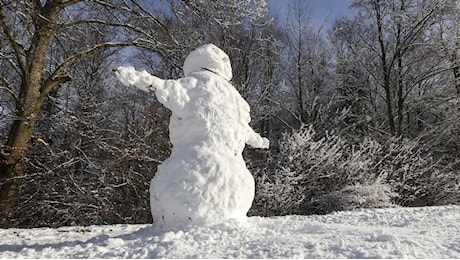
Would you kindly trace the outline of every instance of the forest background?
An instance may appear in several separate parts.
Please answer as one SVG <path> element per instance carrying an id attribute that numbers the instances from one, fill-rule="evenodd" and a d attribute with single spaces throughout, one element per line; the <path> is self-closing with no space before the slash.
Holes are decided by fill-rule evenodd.
<path id="1" fill-rule="evenodd" d="M 204 43 L 213 42 L 231 57 L 235 85 L 251 106 L 252 126 L 271 141 L 270 151 L 261 151 L 247 148 L 244 155 L 248 166 L 256 181 L 256 196 L 249 215 L 269 216 L 293 214 L 318 214 L 364 207 L 424 206 L 460 203 L 460 8 L 456 0 L 354 0 L 350 7 L 353 15 L 339 18 L 329 26 L 313 23 L 308 1 L 292 0 L 285 16 L 278 16 L 269 12 L 265 0 L 184 1 L 180 0 L 149 1 L 127 0 L 45 0 L 25 1 L 1 0 L 0 5 L 0 165 L 0 227 L 29 227 L 151 222 L 148 187 L 159 163 L 168 157 L 171 148 L 168 138 L 169 111 L 158 102 L 153 94 L 122 86 L 115 78 L 112 70 L 121 65 L 132 65 L 163 78 L 180 78 L 183 60 L 189 52 Z"/>

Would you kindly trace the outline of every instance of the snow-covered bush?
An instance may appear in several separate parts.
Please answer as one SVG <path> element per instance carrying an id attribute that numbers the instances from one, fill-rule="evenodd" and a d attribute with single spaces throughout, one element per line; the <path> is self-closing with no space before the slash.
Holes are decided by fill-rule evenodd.
<path id="1" fill-rule="evenodd" d="M 361 185 L 357 184 L 352 185 L 348 185 L 337 191 L 334 191 L 312 202 L 317 209 L 336 210 L 351 210 L 357 208 L 369 208 L 390 207 L 395 205 L 391 203 L 392 198 L 397 197 L 397 193 L 393 192 L 388 184 L 382 184 L 379 178 L 374 183 Z"/>
<path id="2" fill-rule="evenodd" d="M 380 141 L 382 149 L 379 153 L 371 154 L 373 163 L 374 174 L 378 174 L 387 181 L 398 195 L 393 201 L 397 204 L 403 206 L 417 206 L 438 205 L 456 203 L 460 203 L 460 177 L 455 167 L 456 162 L 445 163 L 433 156 L 433 150 L 425 149 L 423 143 L 416 139 L 412 140 L 405 138 L 392 137 Z"/>
<path id="3" fill-rule="evenodd" d="M 377 141 L 369 137 L 364 138 L 359 144 L 352 145 L 339 136 L 328 134 L 324 137 L 318 138 L 312 126 L 303 126 L 298 130 L 284 134 L 280 141 L 280 151 L 277 160 L 277 167 L 271 174 L 268 169 L 257 177 L 256 200 L 252 214 L 271 215 L 304 214 L 323 214 L 333 211 L 360 208 L 380 207 L 393 205 L 410 206 L 419 206 L 458 203 L 460 194 L 459 189 L 459 178 L 452 166 L 437 164 L 428 151 L 422 151 L 417 141 L 400 138 L 387 138 Z"/>
<path id="4" fill-rule="evenodd" d="M 324 213 L 332 211 L 364 206 L 369 207 L 374 207 L 389 203 L 392 193 L 385 183 L 381 183 L 377 175 L 368 174 L 372 171 L 372 162 L 367 155 L 378 151 L 381 147 L 368 139 L 359 147 L 350 146 L 340 137 L 333 135 L 328 135 L 317 140 L 315 138 L 315 130 L 310 126 L 302 126 L 300 129 L 284 135 L 280 142 L 280 154 L 278 160 L 278 167 L 273 176 L 264 176 L 258 180 L 258 192 L 261 196 L 261 204 L 273 209 L 265 215 L 274 215 Z M 342 201 L 337 200 L 337 197 L 343 197 L 339 193 L 349 193 L 356 196 L 348 196 Z M 379 189 L 379 192 L 370 192 L 371 188 Z M 381 196 L 378 198 L 363 198 L 371 196 Z M 367 187 L 361 189 L 356 187 Z"/>
<path id="5" fill-rule="evenodd" d="M 436 205 L 453 204 L 460 204 L 460 109 L 460 98 L 450 94 L 447 101 L 436 107 L 436 121 L 428 125 L 425 120 L 423 121 L 425 130 L 420 133 L 418 137 L 419 146 L 424 150 L 430 152 L 435 163 L 436 167 L 431 167 L 433 168 L 430 174 L 433 181 L 424 184 L 432 191 L 424 196 L 430 199 L 430 204 Z"/>

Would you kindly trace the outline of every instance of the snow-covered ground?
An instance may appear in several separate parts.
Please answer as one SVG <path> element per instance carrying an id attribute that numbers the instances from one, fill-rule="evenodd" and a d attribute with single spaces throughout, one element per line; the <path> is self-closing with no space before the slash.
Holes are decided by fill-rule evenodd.
<path id="1" fill-rule="evenodd" d="M 460 258 L 460 206 L 444 206 L 442 207 L 370 209 L 348 212 L 340 212 L 319 216 L 292 216 L 265 218 L 259 217 L 250 217 L 245 224 L 232 222 L 209 226 L 191 226 L 179 229 L 161 230 L 150 225 L 117 225 L 103 226 L 26 229 L 0 229 L 0 258 Z"/>

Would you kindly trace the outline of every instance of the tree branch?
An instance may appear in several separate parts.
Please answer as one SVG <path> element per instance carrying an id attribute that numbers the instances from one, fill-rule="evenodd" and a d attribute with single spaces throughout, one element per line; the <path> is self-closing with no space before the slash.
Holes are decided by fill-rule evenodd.
<path id="1" fill-rule="evenodd" d="M 83 0 L 69 0 L 66 2 L 62 2 L 62 3 L 59 7 L 61 10 L 66 8 L 67 7 L 82 1 Z"/>
<path id="2" fill-rule="evenodd" d="M 52 74 L 52 75 L 48 77 L 43 85 L 40 90 L 40 96 L 36 106 L 40 106 L 47 97 L 50 91 L 54 88 L 60 84 L 64 83 L 71 80 L 70 76 L 64 75 L 65 70 L 73 64 L 78 61 L 106 48 L 122 47 L 135 45 L 136 41 L 132 42 L 120 42 L 114 43 L 108 42 L 96 45 L 92 48 L 82 52 L 70 57 L 66 60 L 59 66 L 57 68 Z"/>
<path id="3" fill-rule="evenodd" d="M 3 11 L 3 5 L 0 11 L 0 25 L 2 28 L 8 39 L 12 47 L 18 63 L 21 70 L 24 74 L 26 67 L 22 58 L 24 55 L 24 50 L 23 46 L 18 43 L 15 39 L 6 17 Z"/>
<path id="4" fill-rule="evenodd" d="M 16 102 L 19 98 L 19 96 L 18 94 L 11 86 L 8 81 L 4 78 L 0 78 L 0 81 L 3 82 L 4 86 L 0 86 L 0 90 L 5 90 L 11 94 L 15 100 Z"/>

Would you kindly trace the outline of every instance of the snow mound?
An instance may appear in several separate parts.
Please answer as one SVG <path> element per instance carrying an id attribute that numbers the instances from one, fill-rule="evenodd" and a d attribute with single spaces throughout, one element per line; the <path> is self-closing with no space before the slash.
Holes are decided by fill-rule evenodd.
<path id="1" fill-rule="evenodd" d="M 150 225 L 119 225 L 103 226 L 26 229 L 0 229 L 2 240 L 0 244 L 0 258 L 460 258 L 460 205 L 439 207 L 371 209 L 337 213 L 319 216 L 290 216 L 269 218 L 251 217 L 245 222 L 230 221 L 214 225 L 190 225 L 183 228 L 163 229 Z"/>

